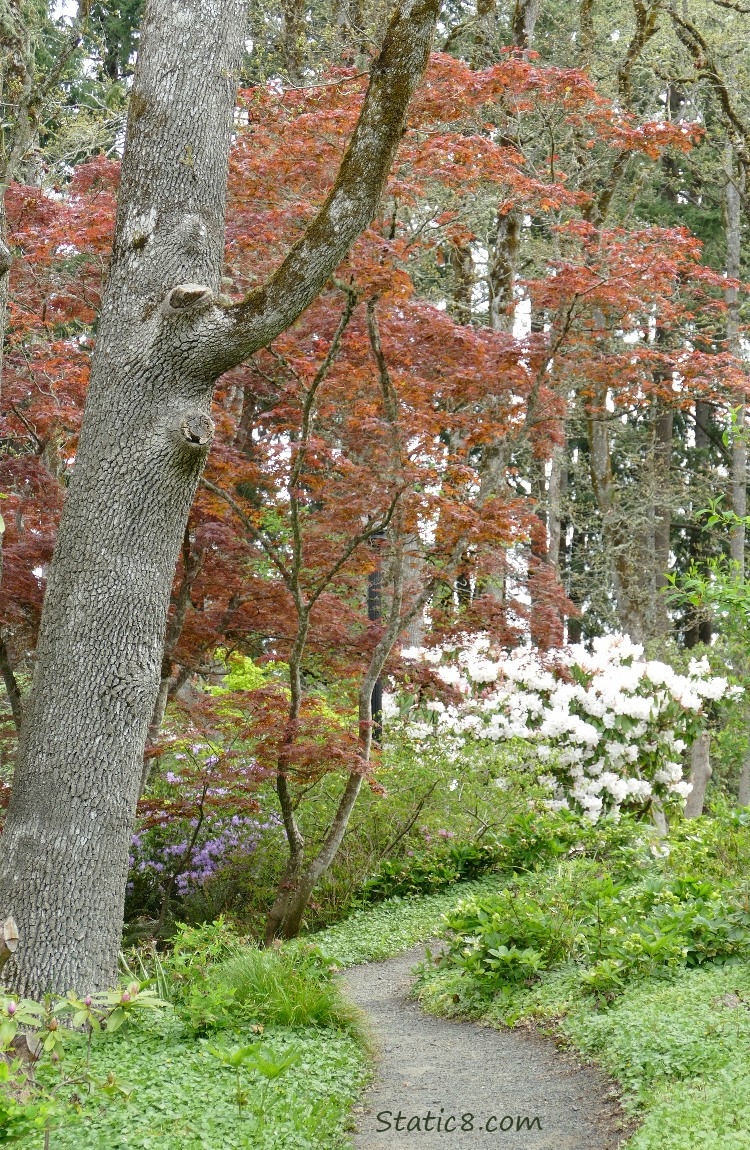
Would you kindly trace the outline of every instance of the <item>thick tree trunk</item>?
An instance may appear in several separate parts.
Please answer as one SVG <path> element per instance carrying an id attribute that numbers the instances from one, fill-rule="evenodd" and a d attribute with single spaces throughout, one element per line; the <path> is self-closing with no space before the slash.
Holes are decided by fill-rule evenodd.
<path id="1" fill-rule="evenodd" d="M 684 811 L 684 818 L 695 818 L 702 815 L 704 805 L 706 788 L 712 773 L 710 762 L 710 736 L 709 732 L 702 732 L 691 745 L 691 768 L 689 780 L 693 788 L 686 800 Z"/>
<path id="2" fill-rule="evenodd" d="M 218 7 L 196 0 L 151 2 L 142 32 L 137 76 L 132 98 L 111 269 L 103 302 L 83 427 L 48 582 L 33 685 L 22 728 L 14 790 L 2 838 L 0 905 L 18 921 L 21 943 L 9 967 L 14 987 L 27 993 L 103 986 L 116 977 L 129 846 L 148 726 L 156 698 L 170 589 L 185 523 L 212 432 L 209 414 L 214 377 L 199 350 L 201 318 L 211 291 L 218 293 L 222 264 L 227 162 L 244 25 L 242 0 L 229 0 Z"/>
<path id="3" fill-rule="evenodd" d="M 438 6 L 435 0 L 416 0 L 396 8 L 372 76 L 362 113 L 334 186 L 319 214 L 269 282 L 229 310 L 215 306 L 222 266 L 226 181 L 236 85 L 245 28 L 246 6 L 239 0 L 150 0 L 145 12 L 130 112 L 113 250 L 75 468 L 67 496 L 45 598 L 31 697 L 24 712 L 13 795 L 5 823 L 0 861 L 0 910 L 18 921 L 20 946 L 6 969 L 12 986 L 25 993 L 102 987 L 114 979 L 119 948 L 129 847 L 147 732 L 157 696 L 170 588 L 191 501 L 213 430 L 209 414 L 214 379 L 282 332 L 315 297 L 359 233 L 372 220 L 401 132 L 408 102 L 425 66 Z"/>

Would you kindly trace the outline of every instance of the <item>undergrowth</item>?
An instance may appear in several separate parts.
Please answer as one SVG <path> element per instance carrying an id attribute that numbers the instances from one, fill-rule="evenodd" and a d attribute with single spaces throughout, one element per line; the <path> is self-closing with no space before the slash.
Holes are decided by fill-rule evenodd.
<path id="1" fill-rule="evenodd" d="M 82 1099 L 78 1118 L 53 1134 L 50 1150 L 149 1150 L 157 1147 L 166 1150 L 259 1150 L 330 1150 L 343 1144 L 348 1111 L 361 1089 L 367 1072 L 365 1059 L 357 1041 L 347 1033 L 283 1027 L 268 1028 L 261 1037 L 249 1027 L 198 1038 L 173 1017 L 156 1026 L 113 1039 L 111 1044 L 93 1055 L 92 1068 L 105 1073 L 114 1061 L 120 1083 L 129 1093 L 128 1099 L 102 1107 L 92 1100 Z M 219 1060 L 212 1050 L 241 1049 L 256 1041 L 267 1057 L 278 1059 L 292 1051 L 297 1058 L 280 1076 L 270 1079 L 254 1070 L 242 1074 L 243 1116 L 238 1118 L 236 1080 L 232 1067 Z"/>
<path id="2" fill-rule="evenodd" d="M 556 1033 L 586 1057 L 596 1060 L 622 1087 L 624 1108 L 640 1118 L 640 1127 L 627 1144 L 628 1150 L 744 1150 L 750 1143 L 750 919 L 745 878 L 750 857 L 750 817 L 724 809 L 707 818 L 678 825 L 663 858 L 642 856 L 640 866 L 612 874 L 605 863 L 581 859 L 556 862 L 543 873 L 514 877 L 502 890 L 462 900 L 443 922 L 448 955 L 423 966 L 416 992 L 425 1009 L 439 1015 L 477 1018 L 496 1026 L 531 1023 Z"/>

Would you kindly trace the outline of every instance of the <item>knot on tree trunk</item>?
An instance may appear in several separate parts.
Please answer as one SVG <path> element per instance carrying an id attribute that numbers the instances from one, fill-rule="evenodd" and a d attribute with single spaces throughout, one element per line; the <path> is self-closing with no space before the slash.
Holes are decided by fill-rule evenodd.
<path id="1" fill-rule="evenodd" d="M 170 290 L 162 305 L 162 314 L 166 316 L 187 316 L 203 310 L 213 303 L 213 294 L 210 287 L 201 284 L 187 283 L 176 286 Z"/>
<path id="2" fill-rule="evenodd" d="M 12 265 L 13 259 L 10 249 L 4 241 L 0 240 L 0 276 L 7 274 L 9 272 Z"/>
<path id="3" fill-rule="evenodd" d="M 19 937 L 18 929 L 15 920 L 12 916 L 8 916 L 0 930 L 0 970 L 18 947 Z"/>
<path id="4" fill-rule="evenodd" d="M 181 446 L 185 447 L 190 450 L 203 449 L 207 447 L 213 438 L 215 430 L 215 425 L 212 419 L 205 412 L 193 411 L 184 414 L 181 419 L 178 430 Z"/>

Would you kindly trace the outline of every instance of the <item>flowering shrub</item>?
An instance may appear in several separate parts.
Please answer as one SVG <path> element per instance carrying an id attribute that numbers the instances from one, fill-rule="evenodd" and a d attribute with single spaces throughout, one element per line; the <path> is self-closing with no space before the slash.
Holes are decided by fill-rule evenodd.
<path id="1" fill-rule="evenodd" d="M 427 717 L 409 723 L 409 734 L 419 740 L 439 738 L 452 741 L 457 751 L 469 740 L 495 741 L 520 738 L 533 742 L 541 768 L 537 782 L 549 793 L 545 804 L 553 810 L 574 809 L 595 821 L 604 813 L 618 816 L 621 806 L 643 806 L 655 799 L 668 803 L 685 799 L 691 787 L 684 779 L 681 755 L 704 723 L 705 704 L 737 693 L 724 678 L 712 676 L 706 658 L 691 661 L 687 675 L 678 674 L 664 662 L 643 659 L 643 648 L 620 634 L 594 639 L 592 653 L 578 644 L 550 653 L 545 664 L 534 651 L 522 649 L 496 656 L 485 638 L 474 639 L 462 648 L 409 649 L 401 653 L 406 659 L 432 667 L 434 686 L 446 688 L 455 701 L 435 698 L 426 703 Z"/>
<path id="2" fill-rule="evenodd" d="M 228 818 L 208 817 L 201 828 L 203 833 L 191 844 L 192 834 L 197 824 L 197 819 L 190 820 L 182 828 L 182 835 L 177 842 L 158 841 L 153 831 L 141 832 L 133 835 L 130 862 L 131 871 L 141 875 L 151 875 L 156 879 L 174 873 L 175 893 L 185 895 L 208 880 L 238 854 L 249 855 L 256 849 L 264 832 L 272 827 L 272 822 L 263 822 L 244 816 L 234 815 Z"/>

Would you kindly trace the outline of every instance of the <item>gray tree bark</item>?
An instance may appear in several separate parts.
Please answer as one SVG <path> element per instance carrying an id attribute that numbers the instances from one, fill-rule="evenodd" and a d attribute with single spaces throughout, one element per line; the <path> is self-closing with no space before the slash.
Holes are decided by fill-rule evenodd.
<path id="1" fill-rule="evenodd" d="M 586 421 L 592 486 L 602 520 L 602 533 L 611 564 L 618 618 L 622 630 L 636 643 L 644 640 L 644 623 L 641 599 L 639 594 L 637 560 L 633 553 L 633 535 L 618 503 L 618 494 L 612 467 L 609 437 L 609 424 L 606 407 L 606 389 L 600 388 L 595 396 L 593 404 L 586 404 Z"/>
<path id="2" fill-rule="evenodd" d="M 741 203 L 744 186 L 743 174 L 736 170 L 732 145 L 728 143 L 726 153 L 727 178 L 725 207 L 726 213 L 726 270 L 728 279 L 740 279 L 741 217 Z M 735 424 L 732 432 L 731 499 L 732 510 L 739 518 L 744 518 L 747 512 L 747 446 L 746 409 L 744 403 L 736 411 Z M 738 291 L 736 287 L 727 287 L 725 294 L 727 309 L 727 350 L 740 357 L 742 352 L 739 334 L 739 306 Z M 732 528 L 730 538 L 730 558 L 736 566 L 739 577 L 744 577 L 745 555 L 745 524 L 737 524 Z"/>
<path id="3" fill-rule="evenodd" d="M 712 769 L 710 763 L 710 736 L 709 732 L 702 732 L 691 745 L 691 768 L 689 780 L 693 788 L 686 800 L 684 811 L 684 818 L 694 818 L 702 816 L 707 784 L 712 774 Z"/>
<path id="4" fill-rule="evenodd" d="M 657 412 L 654 419 L 653 486 L 655 501 L 653 512 L 653 589 L 652 634 L 660 639 L 668 637 L 671 626 L 664 589 L 668 585 L 667 575 L 670 557 L 671 515 L 670 493 L 671 489 L 672 445 L 674 414 L 670 409 Z"/>
<path id="5" fill-rule="evenodd" d="M 17 920 L 21 942 L 4 975 L 23 994 L 101 988 L 114 979 L 120 942 L 128 853 L 148 728 L 156 703 L 171 584 L 191 502 L 213 432 L 209 406 L 217 377 L 275 338 L 313 300 L 359 233 L 372 220 L 400 136 L 408 103 L 426 65 L 439 0 L 403 0 L 394 13 L 379 57 L 373 65 L 367 97 L 335 183 L 321 211 L 269 281 L 232 308 L 215 304 L 221 276 L 227 167 L 245 16 L 244 0 L 148 0 L 131 100 L 110 275 L 107 282 L 80 441 L 47 587 L 32 688 L 22 724 L 14 789 L 2 836 L 0 909 Z"/>
<path id="6" fill-rule="evenodd" d="M 739 781 L 738 798 L 738 805 L 742 807 L 750 806 L 750 753 L 745 755 Z"/>

